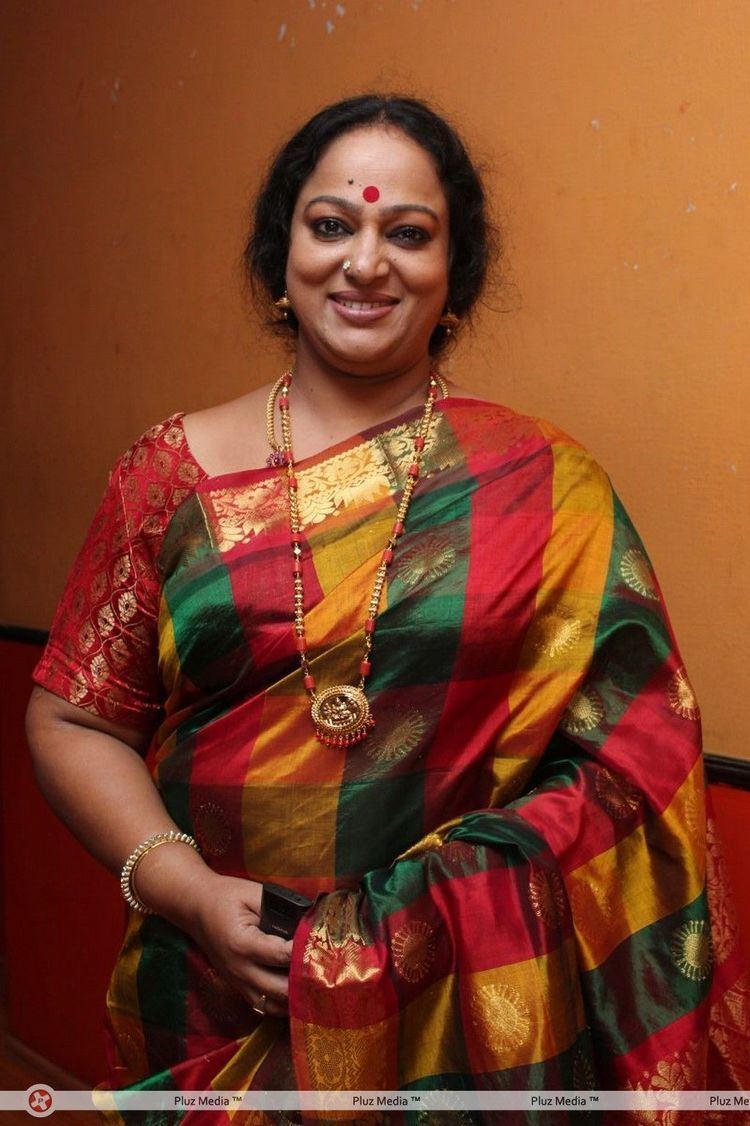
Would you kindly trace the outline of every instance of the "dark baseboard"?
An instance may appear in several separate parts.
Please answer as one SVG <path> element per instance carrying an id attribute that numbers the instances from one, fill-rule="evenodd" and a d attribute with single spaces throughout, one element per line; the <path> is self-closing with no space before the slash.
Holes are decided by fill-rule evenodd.
<path id="1" fill-rule="evenodd" d="M 45 630 L 13 625 L 4 624 L 0 624 L 0 640 L 17 642 L 42 646 L 46 645 L 49 635 L 49 631 Z"/>
<path id="2" fill-rule="evenodd" d="M 708 782 L 713 784 L 718 783 L 750 791 L 750 761 L 728 756 L 705 753 L 706 773 Z"/>

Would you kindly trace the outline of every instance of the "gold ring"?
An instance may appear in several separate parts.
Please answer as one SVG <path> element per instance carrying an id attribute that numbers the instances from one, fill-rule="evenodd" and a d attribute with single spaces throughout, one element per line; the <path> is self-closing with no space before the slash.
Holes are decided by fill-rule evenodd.
<path id="1" fill-rule="evenodd" d="M 267 1000 L 267 994 L 261 994 L 257 1002 L 252 1005 L 252 1010 L 262 1017 L 265 1016 L 265 1007 Z"/>

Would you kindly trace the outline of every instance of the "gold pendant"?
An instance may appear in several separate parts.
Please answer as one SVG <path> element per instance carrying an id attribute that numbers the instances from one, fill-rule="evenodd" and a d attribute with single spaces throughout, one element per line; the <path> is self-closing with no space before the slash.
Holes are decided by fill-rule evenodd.
<path id="1" fill-rule="evenodd" d="M 360 742 L 366 737 L 374 722 L 367 697 L 360 687 L 349 685 L 335 685 L 316 694 L 311 705 L 311 713 L 317 736 L 321 742 L 329 746 L 347 747 Z"/>

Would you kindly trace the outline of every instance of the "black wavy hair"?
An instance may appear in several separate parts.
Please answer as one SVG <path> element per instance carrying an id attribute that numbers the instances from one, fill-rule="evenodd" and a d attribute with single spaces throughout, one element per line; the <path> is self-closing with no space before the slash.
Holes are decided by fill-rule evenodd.
<path id="1" fill-rule="evenodd" d="M 397 128 L 421 146 L 433 160 L 448 203 L 450 230 L 448 309 L 463 321 L 469 318 L 484 288 L 491 262 L 499 251 L 499 240 L 487 214 L 486 198 L 481 178 L 456 130 L 426 104 L 413 98 L 394 94 L 366 93 L 337 102 L 320 110 L 291 137 L 272 161 L 254 205 L 251 229 L 242 257 L 244 273 L 254 299 L 269 315 L 268 322 L 284 334 L 296 336 L 298 325 L 291 308 L 285 321 L 272 306 L 284 293 L 291 221 L 298 194 L 329 144 L 342 135 L 357 128 L 383 124 Z M 429 349 L 432 356 L 443 352 L 453 337 L 439 324 L 430 337 Z"/>

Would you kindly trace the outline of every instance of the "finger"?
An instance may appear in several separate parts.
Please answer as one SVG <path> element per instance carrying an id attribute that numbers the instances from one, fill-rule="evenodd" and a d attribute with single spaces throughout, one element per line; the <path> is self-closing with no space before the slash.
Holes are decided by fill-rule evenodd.
<path id="1" fill-rule="evenodd" d="M 253 942 L 249 951 L 254 961 L 267 966 L 287 969 L 291 961 L 292 943 L 274 935 L 267 934 L 256 927 L 250 927 L 248 937 Z"/>
<path id="2" fill-rule="evenodd" d="M 258 996 L 262 994 L 270 1001 L 285 1008 L 287 1004 L 288 990 L 288 979 L 287 975 L 252 964 L 248 964 L 244 969 L 241 976 L 235 979 L 235 987 L 254 1005 Z"/>
<path id="3" fill-rule="evenodd" d="M 289 1015 L 288 1006 L 278 1003 L 271 998 L 260 993 L 253 1003 L 253 1010 L 259 1017 L 264 1016 L 288 1018 Z"/>

